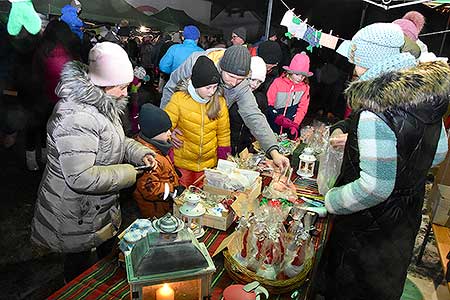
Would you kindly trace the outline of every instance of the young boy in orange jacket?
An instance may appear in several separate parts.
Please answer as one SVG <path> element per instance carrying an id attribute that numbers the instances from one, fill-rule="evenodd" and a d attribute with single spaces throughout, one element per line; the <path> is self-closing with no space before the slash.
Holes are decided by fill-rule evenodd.
<path id="1" fill-rule="evenodd" d="M 149 103 L 142 105 L 139 116 L 139 121 L 140 131 L 136 140 L 154 151 L 157 154 L 155 158 L 158 164 L 156 169 L 145 171 L 137 181 L 135 190 L 133 196 L 137 203 L 142 216 L 146 218 L 153 217 L 160 217 L 173 210 L 173 198 L 180 194 L 183 189 L 179 183 L 179 177 L 175 169 L 169 156 L 169 152 L 172 146 L 170 139 L 171 134 L 170 129 L 172 125 L 170 118 L 165 111 Z"/>

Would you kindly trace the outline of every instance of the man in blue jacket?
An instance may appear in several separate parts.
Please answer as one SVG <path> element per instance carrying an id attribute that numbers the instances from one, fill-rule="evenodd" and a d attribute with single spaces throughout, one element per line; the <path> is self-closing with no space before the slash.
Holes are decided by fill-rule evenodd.
<path id="1" fill-rule="evenodd" d="M 161 71 L 167 74 L 170 74 L 190 56 L 194 52 L 199 51 L 203 51 L 203 49 L 196 45 L 200 36 L 200 31 L 195 25 L 189 25 L 185 26 L 183 32 L 184 42 L 181 44 L 172 45 L 168 50 L 159 63 L 159 67 Z"/>
<path id="2" fill-rule="evenodd" d="M 72 0 L 70 5 L 65 5 L 61 10 L 62 14 L 60 20 L 66 23 L 67 23 L 73 33 L 74 32 L 82 41 L 83 37 L 83 33 L 82 28 L 86 26 L 85 25 L 83 21 L 78 17 L 81 11 L 81 3 L 77 0 Z"/>

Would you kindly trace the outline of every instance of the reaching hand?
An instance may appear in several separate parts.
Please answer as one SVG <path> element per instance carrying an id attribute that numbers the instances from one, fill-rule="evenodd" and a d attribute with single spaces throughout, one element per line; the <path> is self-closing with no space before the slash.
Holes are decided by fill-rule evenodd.
<path id="1" fill-rule="evenodd" d="M 298 136 L 298 132 L 299 124 L 298 124 L 294 122 L 293 121 L 290 127 L 290 132 L 291 134 L 294 138 L 294 140 L 297 140 Z"/>
<path id="2" fill-rule="evenodd" d="M 274 121 L 275 124 L 281 127 L 283 123 L 284 118 L 285 118 L 284 116 L 280 114 L 281 115 L 277 115 Z"/>
<path id="3" fill-rule="evenodd" d="M 347 139 L 348 134 L 338 134 L 331 137 L 330 138 L 330 145 L 336 149 L 341 150 L 343 150 L 345 146 Z"/>
<path id="4" fill-rule="evenodd" d="M 182 136 L 183 134 L 181 130 L 177 128 L 175 128 L 172 133 L 171 136 L 172 144 L 174 147 L 174 148 L 178 149 L 183 145 L 183 141 L 178 137 L 177 136 L 177 135 Z"/>
<path id="5" fill-rule="evenodd" d="M 290 168 L 290 163 L 288 158 L 282 155 L 277 151 L 279 150 L 272 150 L 270 153 L 271 156 L 274 164 L 282 171 L 287 169 Z"/>
<path id="6" fill-rule="evenodd" d="M 151 166 L 151 167 L 153 170 L 156 169 L 157 165 L 157 162 L 155 158 L 152 154 L 148 154 L 144 156 L 143 161 L 146 166 Z"/>

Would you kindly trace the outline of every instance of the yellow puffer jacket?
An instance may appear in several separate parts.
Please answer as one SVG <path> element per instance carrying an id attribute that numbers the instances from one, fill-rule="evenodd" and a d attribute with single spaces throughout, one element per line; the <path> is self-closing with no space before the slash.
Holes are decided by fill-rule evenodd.
<path id="1" fill-rule="evenodd" d="M 171 119 L 172 125 L 172 129 L 177 128 L 181 130 L 183 134 L 180 138 L 183 142 L 182 148 L 174 149 L 174 162 L 175 166 L 185 169 L 198 172 L 207 168 L 211 168 L 217 166 L 217 147 L 230 147 L 230 126 L 227 106 L 224 98 L 220 96 L 220 102 L 221 108 L 218 120 L 210 120 L 207 115 L 207 104 L 202 104 L 194 100 L 187 91 L 179 91 L 174 93 L 165 109 Z"/>

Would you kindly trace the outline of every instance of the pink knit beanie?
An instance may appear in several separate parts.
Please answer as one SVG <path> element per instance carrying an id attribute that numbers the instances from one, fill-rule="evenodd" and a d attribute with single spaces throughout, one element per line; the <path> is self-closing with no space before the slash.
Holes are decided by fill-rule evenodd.
<path id="1" fill-rule="evenodd" d="M 423 28 L 425 23 L 425 19 L 423 15 L 420 13 L 416 11 L 411 11 L 407 13 L 400 19 L 398 19 L 392 22 L 400 26 L 405 35 L 407 36 L 414 41 L 417 41 L 419 33 L 421 32 Z"/>
<path id="2" fill-rule="evenodd" d="M 410 21 L 414 23 L 415 27 L 416 26 L 419 33 L 421 32 L 424 26 L 425 22 L 425 17 L 420 13 L 416 11 L 411 11 L 407 13 L 402 17 L 402 18 Z"/>
<path id="3" fill-rule="evenodd" d="M 115 43 L 107 42 L 103 42 L 95 45 L 89 52 L 89 76 L 92 82 L 97 86 L 105 87 L 110 86 L 116 86 L 129 83 L 133 80 L 133 68 L 127 54 L 124 49 Z"/>
<path id="4" fill-rule="evenodd" d="M 397 24 L 401 29 L 405 35 L 414 41 L 417 41 L 419 32 L 417 28 L 414 23 L 408 20 L 404 19 L 398 19 L 394 21 L 391 23 Z"/>

